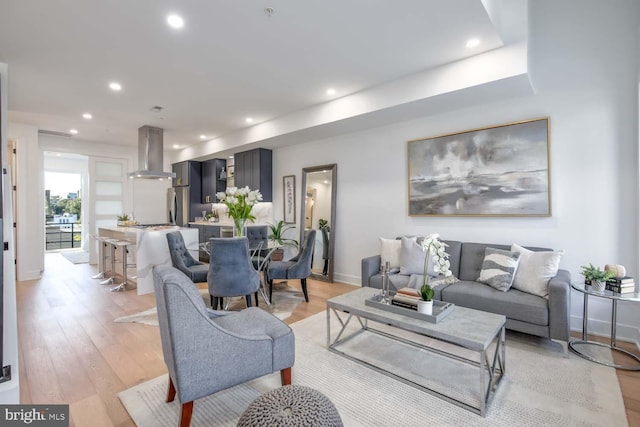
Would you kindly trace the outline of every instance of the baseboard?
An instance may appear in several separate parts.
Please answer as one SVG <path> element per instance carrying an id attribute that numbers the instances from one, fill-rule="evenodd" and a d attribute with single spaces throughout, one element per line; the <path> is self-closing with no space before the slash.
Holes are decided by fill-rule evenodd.
<path id="1" fill-rule="evenodd" d="M 338 273 L 334 272 L 334 281 L 358 286 L 361 285 L 361 280 L 359 276 L 356 276 Z"/>
<path id="2" fill-rule="evenodd" d="M 622 324 L 619 321 L 616 327 L 616 340 L 633 343 L 640 349 L 640 330 L 634 326 Z M 611 322 L 597 319 L 591 319 L 588 320 L 588 334 L 601 337 L 610 337 L 611 333 Z M 582 333 L 582 316 L 571 315 L 571 331 Z"/>
<path id="3" fill-rule="evenodd" d="M 34 270 L 36 271 L 18 272 L 17 282 L 18 281 L 22 281 L 39 280 L 41 277 L 41 271 L 39 270 Z"/>

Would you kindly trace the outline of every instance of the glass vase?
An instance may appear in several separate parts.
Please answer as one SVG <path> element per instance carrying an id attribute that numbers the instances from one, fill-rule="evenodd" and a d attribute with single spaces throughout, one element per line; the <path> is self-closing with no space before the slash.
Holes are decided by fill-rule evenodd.
<path id="1" fill-rule="evenodd" d="M 234 219 L 233 236 L 234 237 L 244 237 L 245 235 L 245 227 L 246 219 Z"/>

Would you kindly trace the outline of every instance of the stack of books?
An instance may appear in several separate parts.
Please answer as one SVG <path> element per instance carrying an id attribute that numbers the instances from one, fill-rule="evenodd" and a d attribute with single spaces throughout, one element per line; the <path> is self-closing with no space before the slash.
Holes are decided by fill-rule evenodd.
<path id="1" fill-rule="evenodd" d="M 605 289 L 613 292 L 620 293 L 631 293 L 635 292 L 635 284 L 634 277 L 626 276 L 621 278 L 616 278 L 610 279 L 606 282 Z"/>
<path id="2" fill-rule="evenodd" d="M 417 310 L 417 303 L 420 299 L 417 290 L 410 288 L 403 288 L 398 290 L 396 294 L 392 297 L 392 304 L 414 310 Z"/>

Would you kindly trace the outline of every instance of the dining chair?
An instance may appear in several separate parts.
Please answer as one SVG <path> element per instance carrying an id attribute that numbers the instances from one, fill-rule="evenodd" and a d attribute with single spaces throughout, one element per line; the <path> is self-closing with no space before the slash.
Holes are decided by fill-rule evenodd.
<path id="1" fill-rule="evenodd" d="M 193 258 L 186 246 L 182 234 L 178 231 L 174 231 L 166 234 L 167 241 L 173 266 L 181 271 L 195 283 L 207 281 L 207 276 L 209 269 L 207 265 Z"/>
<path id="2" fill-rule="evenodd" d="M 266 274 L 269 287 L 269 301 L 272 301 L 273 283 L 273 279 L 300 279 L 302 289 L 306 302 L 309 302 L 306 279 L 311 273 L 311 269 L 312 259 L 315 242 L 316 230 L 310 230 L 306 236 L 300 251 L 296 256 L 287 261 L 275 261 L 269 262 Z"/>
<path id="3" fill-rule="evenodd" d="M 210 238 L 210 259 L 209 270 L 207 278 L 212 308 L 216 309 L 219 303 L 222 308 L 222 298 L 238 296 L 245 296 L 247 307 L 251 307 L 251 294 L 255 295 L 256 306 L 258 306 L 258 292 L 260 284 L 260 275 L 254 268 L 250 260 L 248 240 L 246 236 L 235 238 Z"/>
<path id="4" fill-rule="evenodd" d="M 169 373 L 167 402 L 172 402 L 177 395 L 181 408 L 179 426 L 189 427 L 195 400 L 280 370 L 282 386 L 291 384 L 291 369 L 295 360 L 295 337 L 290 327 L 270 313 L 255 307 L 229 312 L 209 310 L 193 282 L 182 272 L 172 267 L 159 265 L 153 268 L 154 285 L 163 355 Z M 215 425 L 217 420 L 212 420 L 209 425 Z"/>
<path id="5" fill-rule="evenodd" d="M 255 269 L 258 270 L 269 250 L 268 247 L 268 225 L 260 225 L 258 226 L 250 226 L 246 227 L 246 237 L 248 238 L 249 246 L 251 253 L 251 261 Z"/>

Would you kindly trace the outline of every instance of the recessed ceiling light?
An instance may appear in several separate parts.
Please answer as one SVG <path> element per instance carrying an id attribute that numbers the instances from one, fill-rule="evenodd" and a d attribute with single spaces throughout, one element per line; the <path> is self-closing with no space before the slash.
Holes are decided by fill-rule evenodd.
<path id="1" fill-rule="evenodd" d="M 173 144 L 173 148 L 175 149 L 179 149 L 181 147 L 177 144 Z"/>
<path id="2" fill-rule="evenodd" d="M 119 91 L 123 88 L 122 87 L 119 83 L 115 82 L 111 82 L 110 84 L 109 82 L 109 88 L 114 91 Z"/>
<path id="3" fill-rule="evenodd" d="M 336 90 L 332 88 L 328 88 L 330 89 L 326 89 L 328 90 L 326 91 L 327 95 L 332 96 L 336 94 Z"/>
<path id="4" fill-rule="evenodd" d="M 203 134 L 202 134 L 198 137 L 201 137 L 199 138 L 203 140 L 207 139 L 207 136 Z"/>
<path id="5" fill-rule="evenodd" d="M 70 133 L 73 135 L 78 134 L 78 130 L 74 129 L 70 129 L 69 132 Z"/>
<path id="6" fill-rule="evenodd" d="M 92 119 L 92 114 L 88 113 L 83 113 L 82 116 L 83 118 L 88 119 L 86 120 Z"/>
<path id="7" fill-rule="evenodd" d="M 183 18 L 177 15 L 173 14 L 167 17 L 167 22 L 172 28 L 179 29 L 183 27 L 184 26 L 184 22 Z"/>
<path id="8" fill-rule="evenodd" d="M 246 123 L 253 123 L 254 121 L 255 120 L 251 117 L 248 117 L 245 119 Z"/>
<path id="9" fill-rule="evenodd" d="M 227 156 L 231 159 L 235 158 L 234 157 L 234 155 Z"/>
<path id="10" fill-rule="evenodd" d="M 479 39 L 474 38 L 467 40 L 466 47 L 468 48 L 472 48 L 478 46 L 480 43 Z"/>

